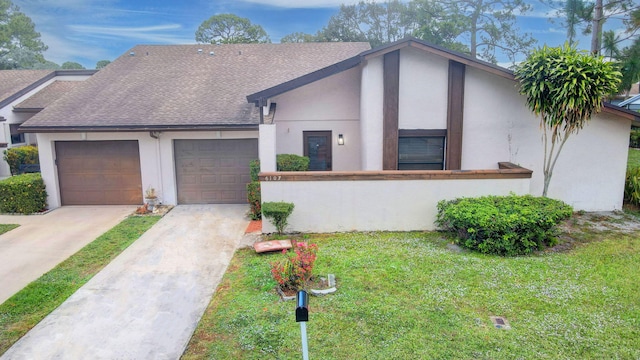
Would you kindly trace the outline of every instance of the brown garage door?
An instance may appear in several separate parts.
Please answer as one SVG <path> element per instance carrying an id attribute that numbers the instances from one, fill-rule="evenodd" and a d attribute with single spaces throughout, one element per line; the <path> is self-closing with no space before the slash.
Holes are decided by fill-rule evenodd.
<path id="1" fill-rule="evenodd" d="M 246 184 L 250 181 L 249 168 L 249 162 L 258 157 L 258 139 L 235 139 L 231 140 L 174 140 L 175 151 L 178 204 L 230 203 L 247 203 Z"/>
<path id="2" fill-rule="evenodd" d="M 81 142 L 56 142 L 56 154 L 62 205 L 133 205 L 142 203 L 142 191 L 139 149 L 137 141 L 85 141 Z"/>

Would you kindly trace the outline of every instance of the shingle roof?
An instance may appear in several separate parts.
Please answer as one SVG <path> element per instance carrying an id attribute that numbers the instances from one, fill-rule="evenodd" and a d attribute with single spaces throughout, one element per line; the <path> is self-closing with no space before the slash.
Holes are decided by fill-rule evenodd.
<path id="1" fill-rule="evenodd" d="M 0 104 L 12 101 L 11 99 L 16 97 L 16 94 L 19 94 L 55 71 L 49 70 L 0 70 Z"/>
<path id="2" fill-rule="evenodd" d="M 369 43 L 293 43 L 289 44 L 178 45 L 145 45 L 137 46 L 85 81 L 81 89 L 74 90 L 67 96 L 52 104 L 23 124 L 22 128 L 26 130 L 103 129 L 187 129 L 192 128 L 257 125 L 259 121 L 259 111 L 253 104 L 247 103 L 246 95 L 274 86 L 348 58 L 370 48 Z"/>
<path id="3" fill-rule="evenodd" d="M 24 101 L 13 107 L 19 111 L 38 110 L 38 111 L 44 108 L 74 89 L 75 87 L 84 84 L 80 81 L 54 81 L 46 87 Z"/>

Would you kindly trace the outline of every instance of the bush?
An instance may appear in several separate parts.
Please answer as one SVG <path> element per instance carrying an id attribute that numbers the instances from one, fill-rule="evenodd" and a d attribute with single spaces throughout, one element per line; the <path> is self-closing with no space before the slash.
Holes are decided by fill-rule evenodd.
<path id="1" fill-rule="evenodd" d="M 259 181 L 258 175 L 260 171 L 260 161 L 258 160 L 252 160 L 249 165 L 250 167 L 250 177 L 252 182 L 256 182 Z"/>
<path id="2" fill-rule="evenodd" d="M 627 170 L 626 174 L 624 196 L 624 200 L 629 203 L 635 205 L 640 205 L 640 168 L 633 168 Z"/>
<path id="3" fill-rule="evenodd" d="M 8 163 L 12 175 L 18 175 L 19 173 L 20 165 L 25 164 L 39 164 L 38 150 L 37 147 L 28 145 L 30 146 L 24 146 L 11 148 L 4 151 L 4 160 Z"/>
<path id="4" fill-rule="evenodd" d="M 278 154 L 276 157 L 277 167 L 277 171 L 308 171 L 310 159 L 308 157 L 291 154 Z"/>
<path id="5" fill-rule="evenodd" d="M 464 247 L 484 253 L 510 256 L 528 254 L 535 250 L 556 244 L 557 224 L 562 220 L 569 218 L 572 213 L 572 207 L 560 201 L 544 197 L 522 196 L 511 195 L 509 196 L 488 196 L 476 198 L 462 198 L 439 202 L 436 224 L 442 229 L 456 234 L 458 243 Z"/>
<path id="6" fill-rule="evenodd" d="M 262 204 L 262 212 L 265 217 L 269 219 L 276 228 L 279 234 L 282 234 L 287 225 L 288 225 L 287 220 L 288 217 L 292 212 L 294 208 L 294 204 L 290 203 L 280 202 L 266 202 Z"/>
<path id="7" fill-rule="evenodd" d="M 250 207 L 250 218 L 253 220 L 257 220 L 261 219 L 261 190 L 259 181 L 253 181 L 247 184 L 248 200 Z"/>
<path id="8" fill-rule="evenodd" d="M 40 174 L 35 173 L 33 174 L 25 174 L 14 176 L 4 180 L 0 181 L 0 213 L 17 213 L 28 214 L 38 212 L 45 209 L 47 196 L 44 183 Z"/>
<path id="9" fill-rule="evenodd" d="M 636 148 L 640 148 L 640 128 L 634 127 L 632 127 L 632 129 L 630 133 L 630 138 L 629 147 Z"/>
<path id="10" fill-rule="evenodd" d="M 298 291 L 304 289 L 307 282 L 311 279 L 314 266 L 317 256 L 317 252 L 318 248 L 316 244 L 309 244 L 302 242 L 292 241 L 292 251 L 283 250 L 285 257 L 283 260 L 270 263 L 272 275 L 283 291 Z"/>

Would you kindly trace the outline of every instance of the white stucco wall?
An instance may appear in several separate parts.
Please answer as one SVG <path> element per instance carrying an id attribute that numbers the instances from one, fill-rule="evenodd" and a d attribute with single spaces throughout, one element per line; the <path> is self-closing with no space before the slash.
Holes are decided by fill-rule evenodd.
<path id="1" fill-rule="evenodd" d="M 533 171 L 530 191 L 531 195 L 542 195 L 544 177 L 542 169 L 544 152 L 540 122 L 527 108 L 523 97 L 518 94 L 515 82 L 467 66 L 466 75 L 462 162 L 462 169 L 495 169 L 498 161 L 509 161 Z M 553 174 L 548 195 L 562 200 L 573 206 L 576 210 L 597 211 L 619 210 L 622 206 L 629 136 L 630 120 L 615 119 L 610 115 L 602 113 L 597 115 L 576 135 L 571 135 L 560 155 Z"/>
<path id="2" fill-rule="evenodd" d="M 412 48 L 401 49 L 400 56 L 399 116 L 399 129 L 446 129 L 447 123 L 448 79 L 448 60 L 441 57 Z"/>
<path id="3" fill-rule="evenodd" d="M 360 135 L 359 131 L 360 103 L 360 71 L 357 67 L 288 92 L 271 99 L 277 106 L 274 121 L 276 125 L 276 150 L 278 154 L 292 154 L 303 155 L 303 131 L 332 131 L 332 167 L 333 171 L 354 170 L 360 170 Z M 338 134 L 343 134 L 345 145 L 337 145 Z"/>
<path id="4" fill-rule="evenodd" d="M 175 173 L 173 140 L 178 139 L 241 139 L 258 138 L 258 131 L 210 131 L 194 132 L 186 131 L 184 132 L 164 132 L 160 134 L 159 139 L 154 139 L 146 132 L 98 133 L 41 133 L 37 135 L 38 139 L 41 170 L 48 194 L 48 208 L 56 208 L 61 206 L 57 169 L 55 165 L 55 141 L 94 141 L 117 140 L 137 140 L 139 145 L 141 171 L 142 191 L 150 187 L 156 188 L 161 203 L 175 205 L 177 201 L 176 177 Z"/>
<path id="5" fill-rule="evenodd" d="M 383 122 L 383 100 L 384 96 L 383 83 L 383 66 L 384 62 L 382 57 L 377 57 L 365 61 L 362 68 L 361 87 L 360 114 L 361 156 L 362 169 L 371 171 L 382 170 Z"/>
<path id="6" fill-rule="evenodd" d="M 507 195 L 511 192 L 518 194 L 526 194 L 529 190 L 529 179 L 475 180 L 400 180 L 364 181 L 262 181 L 261 185 L 263 202 L 276 201 L 292 202 L 295 206 L 294 210 L 288 221 L 290 225 L 285 231 L 289 232 L 385 231 L 434 230 L 437 211 L 437 201 L 464 196 Z M 263 232 L 268 233 L 276 232 L 273 226 L 267 219 L 263 224 Z"/>

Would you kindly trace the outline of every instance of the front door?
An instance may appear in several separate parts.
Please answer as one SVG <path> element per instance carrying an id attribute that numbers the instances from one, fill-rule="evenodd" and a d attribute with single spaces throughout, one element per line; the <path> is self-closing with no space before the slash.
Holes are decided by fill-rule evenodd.
<path id="1" fill-rule="evenodd" d="M 304 152 L 304 156 L 308 156 L 310 160 L 309 171 L 332 171 L 332 142 L 331 144 L 332 135 L 331 131 L 303 131 Z"/>

